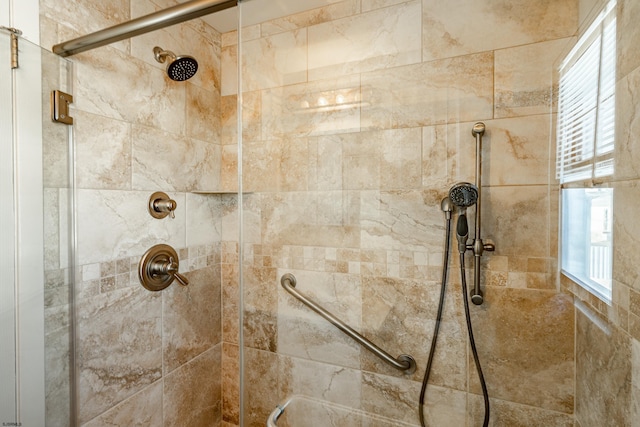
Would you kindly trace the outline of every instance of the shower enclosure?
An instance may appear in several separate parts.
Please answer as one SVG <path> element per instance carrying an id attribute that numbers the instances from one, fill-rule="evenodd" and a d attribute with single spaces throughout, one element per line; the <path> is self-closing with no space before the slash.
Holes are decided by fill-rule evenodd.
<path id="1" fill-rule="evenodd" d="M 3 102 L 0 111 L 0 163 L 2 212 L 0 230 L 1 259 L 0 314 L 0 361 L 0 422 L 6 425 L 45 425 L 46 406 L 58 408 L 63 417 L 47 419 L 48 425 L 66 425 L 72 410 L 73 359 L 71 310 L 73 229 L 72 224 L 72 146 L 68 129 L 52 123 L 49 107 L 51 91 L 55 89 L 69 91 L 70 64 L 65 60 L 4 29 L 0 29 L 0 98 Z M 11 50 L 12 45 L 18 47 L 17 54 Z"/>
<path id="2" fill-rule="evenodd" d="M 69 59 L 74 71 L 67 77 L 67 60 L 43 53 L 43 97 L 58 88 L 73 95 L 73 128 L 51 123 L 45 114 L 44 163 L 43 238 L 46 328 L 47 372 L 46 425 L 218 425 L 263 426 L 276 407 L 290 401 L 279 425 L 419 426 L 418 401 L 438 304 L 445 235 L 441 201 L 456 182 L 474 182 L 475 139 L 470 130 L 479 120 L 487 124 L 483 149 L 483 238 L 499 242 L 495 252 L 482 258 L 484 303 L 470 310 L 496 424 L 512 419 L 530 425 L 543 418 L 551 427 L 573 424 L 573 310 L 569 298 L 557 292 L 555 220 L 549 150 L 554 106 L 550 98 L 552 64 L 575 32 L 575 2 L 564 0 L 506 10 L 468 2 L 344 0 L 293 1 L 287 10 L 267 0 L 247 0 L 230 9 L 83 52 Z M 442 325 L 425 401 L 425 422 L 431 426 L 481 426 L 483 401 L 467 342 L 459 275 L 450 273 Z M 132 2 L 106 14 L 98 2 L 41 2 L 40 16 L 45 46 L 161 10 L 156 2 Z M 188 284 L 151 293 L 139 284 L 136 267 L 144 252 L 159 243 L 175 247 Z M 395 370 L 281 288 L 280 278 L 293 273 L 297 289 L 390 355 L 410 354 L 418 363 L 415 372 Z M 198 72 L 188 81 L 172 81 L 154 55 L 155 45 L 197 59 Z M 149 196 L 159 190 L 175 201 L 175 217 L 153 218 L 147 211 Z M 462 6 L 482 19 L 470 22 L 458 12 Z M 1 33 L 0 52 L 7 56 L 8 34 Z M 7 346 L 14 360 L 27 354 Z M 452 273 L 460 266 L 453 256 Z"/>
<path id="3" fill-rule="evenodd" d="M 241 26 L 238 42 L 241 100 L 240 177 L 242 232 L 240 249 L 243 326 L 243 403 L 240 417 L 243 425 L 262 425 L 278 405 L 287 405 L 278 425 L 397 425 L 419 425 L 418 399 L 436 316 L 446 227 L 439 204 L 455 182 L 474 182 L 476 137 L 471 131 L 479 120 L 487 124 L 482 156 L 483 238 L 499 243 L 495 252 L 484 254 L 481 281 L 485 304 L 470 308 L 496 425 L 509 425 L 507 419 L 517 412 L 520 423 L 536 425 L 535 416 L 549 417 L 551 425 L 570 425 L 572 408 L 572 340 L 560 338 L 570 336 L 572 317 L 569 299 L 557 294 L 553 269 L 555 253 L 548 152 L 553 106 L 550 101 L 552 64 L 572 32 L 573 5 L 565 2 L 505 10 L 471 2 L 442 3 L 429 1 L 387 2 L 336 2 L 316 10 Z M 425 401 L 425 422 L 432 426 L 481 426 L 484 412 L 482 395 L 466 335 L 457 259 L 453 257 L 440 337 Z M 409 374 L 384 362 L 286 291 L 280 283 L 287 273 L 296 276 L 296 290 L 392 355 L 409 354 L 417 361 L 417 371 Z M 235 72 L 235 39 L 223 46 L 223 97 L 237 92 L 225 77 Z M 269 11 L 268 1 L 254 0 L 241 3 L 241 15 L 251 9 Z M 539 27 L 516 28 L 519 21 L 540 23 Z M 550 401 L 543 397 L 558 382 L 565 384 L 554 389 Z M 470 21 L 458 13 L 464 7 L 466 16 L 483 16 Z M 527 321 L 544 324 L 533 332 Z M 522 353 L 511 343 L 526 342 Z M 467 265 L 473 265 L 473 254 L 467 251 Z M 547 375 L 552 371 L 560 373 L 554 380 Z"/>

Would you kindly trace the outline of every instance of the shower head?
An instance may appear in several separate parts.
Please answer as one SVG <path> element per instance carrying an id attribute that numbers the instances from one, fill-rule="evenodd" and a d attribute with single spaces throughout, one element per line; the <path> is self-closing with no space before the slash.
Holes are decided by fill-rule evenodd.
<path id="1" fill-rule="evenodd" d="M 466 208 L 471 206 L 475 204 L 478 199 L 478 190 L 476 186 L 470 183 L 466 182 L 461 182 L 456 184 L 450 189 L 449 193 L 449 197 L 454 205 L 460 208 Z"/>
<path id="2" fill-rule="evenodd" d="M 195 58 L 186 55 L 180 56 L 176 56 L 172 51 L 166 51 L 161 48 L 156 46 L 153 50 L 155 58 L 158 62 L 163 63 L 169 58 L 169 61 L 167 65 L 167 71 L 168 77 L 175 81 L 183 81 L 187 80 L 195 75 L 198 69 L 198 64 Z"/>

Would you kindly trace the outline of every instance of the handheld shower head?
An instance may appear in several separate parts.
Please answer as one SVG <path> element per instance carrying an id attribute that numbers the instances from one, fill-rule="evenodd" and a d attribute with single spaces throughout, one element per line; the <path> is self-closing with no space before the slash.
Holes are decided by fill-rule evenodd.
<path id="1" fill-rule="evenodd" d="M 461 182 L 456 184 L 450 189 L 449 193 L 449 197 L 454 205 L 460 208 L 466 208 L 471 206 L 475 204 L 478 199 L 478 190 L 476 186 L 470 183 L 466 182 Z"/>
<path id="2" fill-rule="evenodd" d="M 161 48 L 156 46 L 153 50 L 155 58 L 158 62 L 163 63 L 169 58 L 169 61 L 167 65 L 167 70 L 168 77 L 175 81 L 183 81 L 187 80 L 195 75 L 198 69 L 198 64 L 195 58 L 187 55 L 177 56 L 172 51 L 166 51 Z"/>
<path id="3" fill-rule="evenodd" d="M 466 208 L 475 204 L 478 198 L 478 191 L 475 185 L 465 182 L 461 182 L 454 185 L 449 192 L 449 198 L 454 205 L 458 207 L 460 211 L 456 228 L 456 235 L 458 242 L 458 249 L 461 254 L 465 253 L 467 249 L 468 229 L 468 224 L 466 216 Z"/>

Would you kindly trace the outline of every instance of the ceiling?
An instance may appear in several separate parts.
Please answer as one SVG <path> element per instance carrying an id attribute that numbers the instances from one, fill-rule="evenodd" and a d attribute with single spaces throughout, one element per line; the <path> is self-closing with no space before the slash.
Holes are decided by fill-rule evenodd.
<path id="1" fill-rule="evenodd" d="M 273 19 L 324 6 L 336 2 L 336 0 L 243 0 L 239 7 L 230 8 L 201 18 L 220 32 L 223 33 L 237 29 L 238 13 L 240 7 L 242 11 L 242 16 L 243 26 L 256 24 Z"/>

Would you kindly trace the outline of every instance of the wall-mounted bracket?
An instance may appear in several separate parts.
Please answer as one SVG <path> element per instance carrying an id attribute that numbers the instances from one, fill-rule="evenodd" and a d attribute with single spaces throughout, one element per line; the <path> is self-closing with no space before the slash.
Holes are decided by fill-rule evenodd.
<path id="1" fill-rule="evenodd" d="M 10 34 L 11 61 L 11 69 L 16 69 L 19 67 L 18 56 L 18 36 L 22 35 L 22 31 L 18 29 L 8 27 L 0 26 L 0 30 L 7 30 Z"/>
<path id="2" fill-rule="evenodd" d="M 61 123 L 69 125 L 73 125 L 73 117 L 69 117 L 69 104 L 73 102 L 73 96 L 58 90 L 51 91 L 51 113 L 53 122 Z"/>

